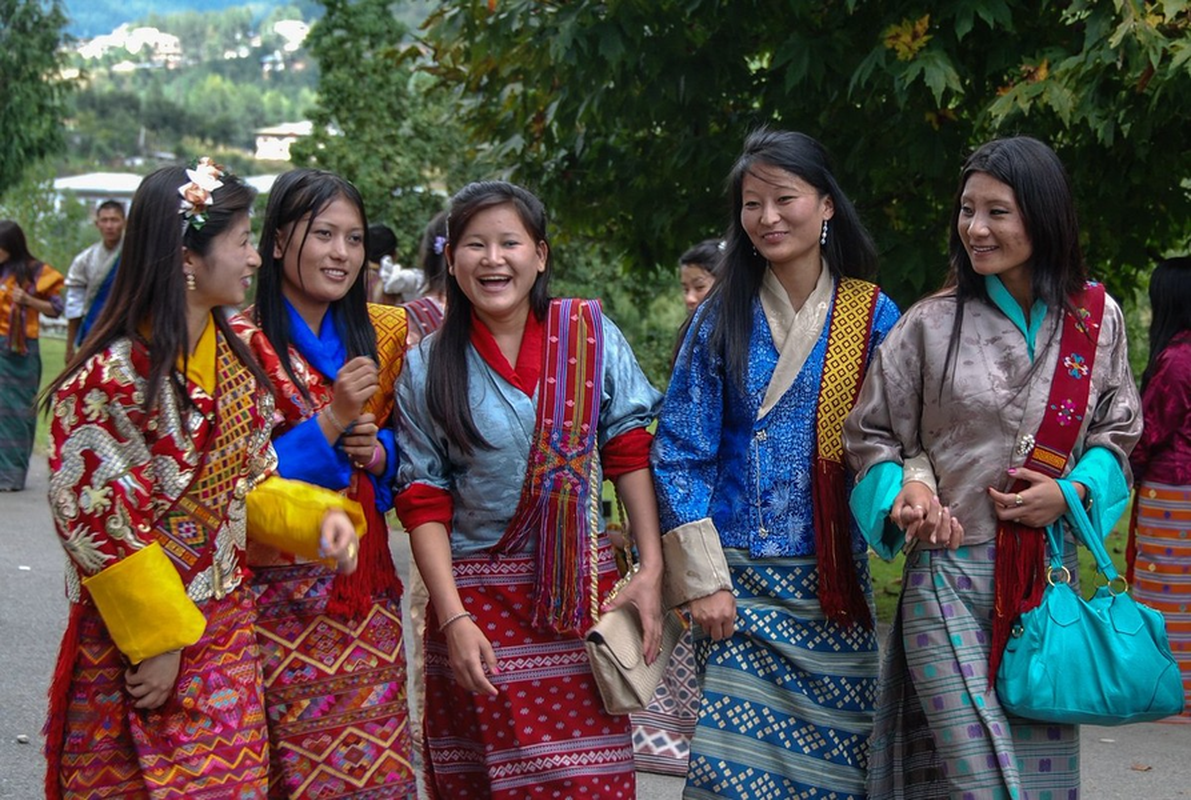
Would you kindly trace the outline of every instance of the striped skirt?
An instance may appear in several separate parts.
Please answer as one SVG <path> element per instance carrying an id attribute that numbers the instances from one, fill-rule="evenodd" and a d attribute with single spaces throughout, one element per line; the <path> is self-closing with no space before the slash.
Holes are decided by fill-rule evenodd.
<path id="1" fill-rule="evenodd" d="M 1137 494 L 1136 557 L 1133 586 L 1136 599 L 1163 613 L 1173 653 L 1180 666 L 1188 707 L 1182 716 L 1168 718 L 1172 722 L 1191 722 L 1191 487 L 1166 485 L 1142 481 Z"/>
<path id="2" fill-rule="evenodd" d="M 655 695 L 644 709 L 631 715 L 635 765 L 637 770 L 661 774 L 682 775 L 687 774 L 690 744 L 698 718 L 700 693 L 695 664 L 692 633 L 687 626 L 672 653 Z"/>
<path id="3" fill-rule="evenodd" d="M 42 370 L 38 339 L 27 340 L 28 353 L 22 355 L 9 352 L 7 338 L 0 335 L 0 491 L 23 491 L 33 447 L 36 427 L 36 416 L 34 404 Z"/>
<path id="4" fill-rule="evenodd" d="M 47 748 L 60 746 L 59 752 L 49 754 L 51 763 L 60 763 L 58 781 L 64 800 L 90 800 L 94 798 L 125 798 L 141 800 L 265 800 L 268 777 L 268 740 L 261 688 L 261 675 L 253 623 L 255 612 L 251 594 L 242 588 L 221 600 L 208 600 L 200 606 L 207 619 L 206 631 L 196 644 L 184 649 L 175 692 L 161 708 L 148 712 L 135 709 L 125 687 L 124 672 L 129 666 L 111 640 L 94 606 L 83 606 L 78 624 L 78 647 L 64 709 L 50 708 L 50 714 L 65 713 L 64 741 L 47 743 Z"/>
<path id="5" fill-rule="evenodd" d="M 839 799 L 864 797 L 865 770 L 876 695 L 879 658 L 876 631 L 841 627 L 825 619 L 818 600 L 818 573 L 814 557 L 751 559 L 739 549 L 725 549 L 738 605 L 733 637 L 714 642 L 696 627 L 695 640 L 696 659 L 703 695 L 691 753 L 684 798 L 834 797 Z M 871 597 L 867 557 L 859 557 L 856 562 L 866 594 Z"/>
<path id="6" fill-rule="evenodd" d="M 1079 797 L 1080 777 L 1078 726 L 1038 723 L 1007 716 L 989 683 L 988 670 L 996 547 L 989 542 L 955 550 L 920 550 L 907 557 L 899 609 L 884 656 L 880 694 L 869 766 L 869 796 L 875 800 L 935 800 L 940 797 L 958 800 L 1074 800 Z M 1077 577 L 1074 548 L 1068 543 L 1066 556 L 1073 575 Z"/>
<path id="7" fill-rule="evenodd" d="M 500 693 L 495 697 L 467 692 L 455 683 L 433 602 L 428 608 L 425 650 L 425 710 L 424 717 L 425 781 L 429 796 L 438 800 L 521 800 L 529 798 L 632 800 L 637 794 L 628 716 L 612 716 L 605 713 L 581 637 L 539 632 L 530 624 L 535 576 L 534 559 L 481 557 L 455 559 L 453 571 L 461 599 L 495 649 L 499 672 L 489 677 Z M 609 590 L 617 575 L 610 546 L 600 553 L 601 588 Z"/>

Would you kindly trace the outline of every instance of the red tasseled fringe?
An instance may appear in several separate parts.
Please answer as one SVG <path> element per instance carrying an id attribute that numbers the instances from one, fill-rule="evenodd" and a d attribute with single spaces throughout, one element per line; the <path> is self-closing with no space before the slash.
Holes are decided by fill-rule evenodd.
<path id="1" fill-rule="evenodd" d="M 362 619 L 368 612 L 376 597 L 400 598 L 402 587 L 395 568 L 389 547 L 387 522 L 376 507 L 374 486 L 364 474 L 357 472 L 353 477 L 353 490 L 348 494 L 362 505 L 367 525 L 367 534 L 361 539 L 356 571 L 350 575 L 339 574 L 334 577 L 327 605 L 327 613 L 355 621 Z"/>
<path id="2" fill-rule="evenodd" d="M 817 457 L 813 481 L 813 505 L 816 550 L 819 576 L 819 601 L 827 618 L 843 626 L 850 626 L 857 623 L 870 630 L 873 626 L 873 619 L 854 566 L 851 542 L 850 513 L 846 499 L 844 466 L 840 463 Z"/>
<path id="3" fill-rule="evenodd" d="M 1021 614 L 1040 605 L 1046 582 L 1046 542 L 1042 530 L 1002 520 L 997 527 L 996 547 L 993 628 L 989 659 L 989 687 L 994 687 L 1000 662 L 1014 624 Z"/>
<path id="4" fill-rule="evenodd" d="M 45 737 L 45 753 L 47 764 L 44 785 L 46 800 L 61 800 L 60 776 L 62 752 L 65 745 L 65 730 L 70 691 L 74 674 L 74 667 L 78 652 L 83 605 L 72 603 L 51 682 L 48 691 L 48 714 L 42 732 Z"/>
<path id="5" fill-rule="evenodd" d="M 1136 560 L 1138 552 L 1137 537 L 1139 506 L 1139 497 L 1136 490 L 1133 495 L 1133 500 L 1128 529 L 1128 539 L 1126 551 L 1126 580 L 1128 584 L 1132 585 L 1134 581 Z"/>

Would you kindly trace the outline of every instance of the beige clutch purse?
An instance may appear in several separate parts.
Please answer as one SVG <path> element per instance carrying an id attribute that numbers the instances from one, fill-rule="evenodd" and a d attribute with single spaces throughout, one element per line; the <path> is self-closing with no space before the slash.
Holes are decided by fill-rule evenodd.
<path id="1" fill-rule="evenodd" d="M 656 691 L 671 655 L 686 625 L 676 612 L 667 612 L 663 617 L 661 652 L 651 665 L 645 665 L 642 643 L 643 631 L 639 615 L 634 607 L 626 605 L 602 615 L 598 623 L 589 630 L 585 644 L 597 685 L 607 712 L 616 715 L 640 711 L 648 704 Z"/>

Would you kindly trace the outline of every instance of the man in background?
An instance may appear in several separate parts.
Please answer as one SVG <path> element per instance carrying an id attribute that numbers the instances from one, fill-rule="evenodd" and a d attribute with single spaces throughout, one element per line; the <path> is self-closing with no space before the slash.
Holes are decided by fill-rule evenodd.
<path id="1" fill-rule="evenodd" d="M 67 337 L 66 356 L 67 362 L 73 357 L 75 349 L 85 336 L 107 297 L 114 275 L 120 252 L 125 225 L 125 209 L 121 202 L 110 198 L 98 205 L 95 222 L 102 239 L 78 254 L 70 266 L 66 279 L 65 315 L 67 319 Z"/>

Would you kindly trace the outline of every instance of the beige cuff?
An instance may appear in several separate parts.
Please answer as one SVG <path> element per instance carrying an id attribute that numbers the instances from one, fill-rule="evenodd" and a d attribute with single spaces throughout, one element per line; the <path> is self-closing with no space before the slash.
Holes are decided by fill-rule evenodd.
<path id="1" fill-rule="evenodd" d="M 904 460 L 903 465 L 903 485 L 913 481 L 918 481 L 928 486 L 933 494 L 937 495 L 938 491 L 937 482 L 929 456 L 924 451 L 918 455 Z"/>
<path id="2" fill-rule="evenodd" d="M 667 609 L 682 605 L 692 600 L 708 596 L 718 591 L 732 589 L 732 582 L 718 532 L 709 517 L 682 525 L 666 533 L 662 538 L 664 565 L 663 592 L 663 603 Z"/>

